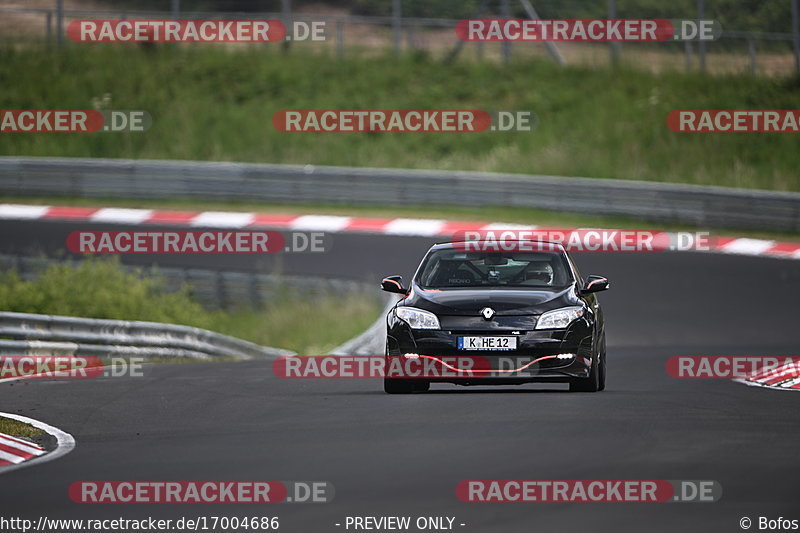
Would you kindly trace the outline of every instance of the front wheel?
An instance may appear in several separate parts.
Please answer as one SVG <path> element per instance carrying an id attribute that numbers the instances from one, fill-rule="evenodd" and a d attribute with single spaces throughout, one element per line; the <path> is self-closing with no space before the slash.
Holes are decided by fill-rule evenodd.
<path id="1" fill-rule="evenodd" d="M 606 382 L 606 348 L 605 335 L 603 335 L 602 344 L 602 349 L 599 358 L 600 363 L 599 368 L 599 391 L 605 390 Z"/>
<path id="2" fill-rule="evenodd" d="M 597 356 L 593 361 L 588 378 L 577 378 L 570 381 L 569 388 L 570 392 L 596 392 L 604 390 L 605 386 L 605 337 L 601 341 L 601 347 L 598 351 Z"/>
<path id="3" fill-rule="evenodd" d="M 593 364 L 589 377 L 573 379 L 569 384 L 569 388 L 570 392 L 596 392 L 600 390 L 600 386 L 599 373 L 597 369 L 597 364 Z"/>

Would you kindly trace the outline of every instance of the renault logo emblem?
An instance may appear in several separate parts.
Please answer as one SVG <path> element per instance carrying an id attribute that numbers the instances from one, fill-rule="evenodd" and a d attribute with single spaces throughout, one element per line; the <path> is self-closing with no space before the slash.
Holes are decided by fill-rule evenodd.
<path id="1" fill-rule="evenodd" d="M 481 313 L 486 320 L 489 320 L 494 316 L 495 312 L 492 308 L 488 307 L 481 309 Z"/>

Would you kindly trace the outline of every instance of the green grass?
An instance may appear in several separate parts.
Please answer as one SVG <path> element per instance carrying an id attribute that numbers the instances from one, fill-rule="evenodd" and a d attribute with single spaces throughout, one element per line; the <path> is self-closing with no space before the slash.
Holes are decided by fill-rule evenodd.
<path id="1" fill-rule="evenodd" d="M 800 79 L 767 79 L 743 75 L 715 76 L 669 72 L 659 75 L 626 69 L 560 68 L 546 61 L 515 61 L 511 65 L 459 62 L 447 66 L 419 52 L 397 59 L 393 56 L 336 59 L 324 53 L 307 53 L 299 48 L 284 56 L 277 47 L 227 49 L 214 46 L 157 47 L 149 51 L 126 45 L 72 45 L 60 53 L 29 47 L 0 49 L 0 109 L 90 109 L 93 100 L 110 94 L 112 109 L 146 109 L 155 121 L 147 133 L 113 134 L 0 134 L 0 155 L 152 158 L 473 170 L 647 180 L 800 191 L 800 157 L 796 134 L 676 134 L 667 130 L 665 118 L 672 109 L 729 108 L 800 109 Z M 417 134 L 279 133 L 272 125 L 272 114 L 278 110 L 300 108 L 364 108 L 529 109 L 539 116 L 538 130 L 529 133 Z"/>
<path id="2" fill-rule="evenodd" d="M 0 433 L 16 437 L 29 438 L 35 437 L 44 433 L 43 431 L 28 424 L 4 417 L 0 417 Z"/>
<path id="3" fill-rule="evenodd" d="M 64 264 L 50 265 L 33 281 L 24 281 L 13 271 L 0 274 L 0 308 L 5 311 L 115 319 L 152 321 L 181 324 L 203 328 L 240 338 L 263 345 L 290 349 L 305 355 L 324 353 L 366 329 L 377 317 L 381 308 L 380 299 L 374 295 L 363 293 L 311 298 L 295 291 L 286 290 L 265 309 L 230 312 L 206 310 L 194 300 L 186 288 L 176 292 L 165 292 L 161 279 L 138 276 L 122 270 L 117 261 L 91 258 L 75 266 Z"/>
<path id="4" fill-rule="evenodd" d="M 40 205 L 49 205 L 138 208 L 195 211 L 201 210 L 218 211 L 235 211 L 265 213 L 315 214 L 387 218 L 399 217 L 418 218 L 439 218 L 454 221 L 500 222 L 535 225 L 547 227 L 571 227 L 676 231 L 698 231 L 696 226 L 650 222 L 621 217 L 584 215 L 517 207 L 403 206 L 394 207 L 374 206 L 349 206 L 318 204 L 297 204 L 287 205 L 252 202 L 177 200 L 141 200 L 110 198 L 77 198 L 0 196 L 0 203 L 18 203 Z M 756 238 L 789 241 L 800 241 L 800 233 L 771 232 L 734 229 L 730 230 L 712 230 L 713 235 Z"/>

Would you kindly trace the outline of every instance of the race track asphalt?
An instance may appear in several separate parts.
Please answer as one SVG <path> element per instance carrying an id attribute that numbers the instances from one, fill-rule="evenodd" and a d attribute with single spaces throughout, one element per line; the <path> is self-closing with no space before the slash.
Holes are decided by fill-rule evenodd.
<path id="1" fill-rule="evenodd" d="M 666 375 L 664 362 L 672 355 L 799 355 L 796 332 L 800 271 L 799 261 L 693 253 L 575 254 L 581 273 L 608 275 L 613 289 L 601 295 L 608 328 L 608 389 L 600 394 L 570 394 L 561 386 L 536 385 L 513 388 L 434 386 L 429 395 L 385 396 L 378 380 L 282 380 L 273 376 L 270 361 L 147 365 L 144 376 L 87 380 L 35 380 L 0 384 L 0 411 L 20 413 L 57 426 L 75 436 L 77 449 L 60 460 L 0 475 L 0 516 L 79 518 L 214 516 L 280 516 L 281 531 L 306 533 L 344 531 L 345 516 L 455 516 L 456 532 L 740 531 L 740 517 L 759 517 L 800 519 L 800 413 L 797 393 L 755 388 L 724 380 L 676 380 Z M 79 505 L 68 500 L 67 489 L 74 480 L 327 480 L 337 488 L 334 502 L 326 504 L 227 505 Z M 464 503 L 455 498 L 455 484 L 465 479 L 716 479 L 723 487 L 722 499 L 714 503 L 618 504 Z M 376 280 L 389 273 L 409 276 L 432 239 L 337 233 L 331 252 L 255 259 L 247 256 L 127 256 L 126 262 L 191 265 L 199 268 L 273 271 Z M 1 221 L 0 253 L 58 253 L 69 231 L 97 226 L 77 223 Z"/>

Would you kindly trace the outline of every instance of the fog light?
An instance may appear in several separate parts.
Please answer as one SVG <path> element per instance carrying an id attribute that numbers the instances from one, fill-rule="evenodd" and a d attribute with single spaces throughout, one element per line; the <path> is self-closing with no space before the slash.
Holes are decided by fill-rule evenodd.
<path id="1" fill-rule="evenodd" d="M 405 356 L 404 357 L 408 359 L 419 359 L 419 355 L 415 353 L 407 353 L 403 355 Z"/>
<path id="2" fill-rule="evenodd" d="M 563 354 L 559 354 L 556 356 L 558 360 L 567 360 L 571 359 L 575 357 L 575 354 L 569 353 L 561 353 Z"/>

